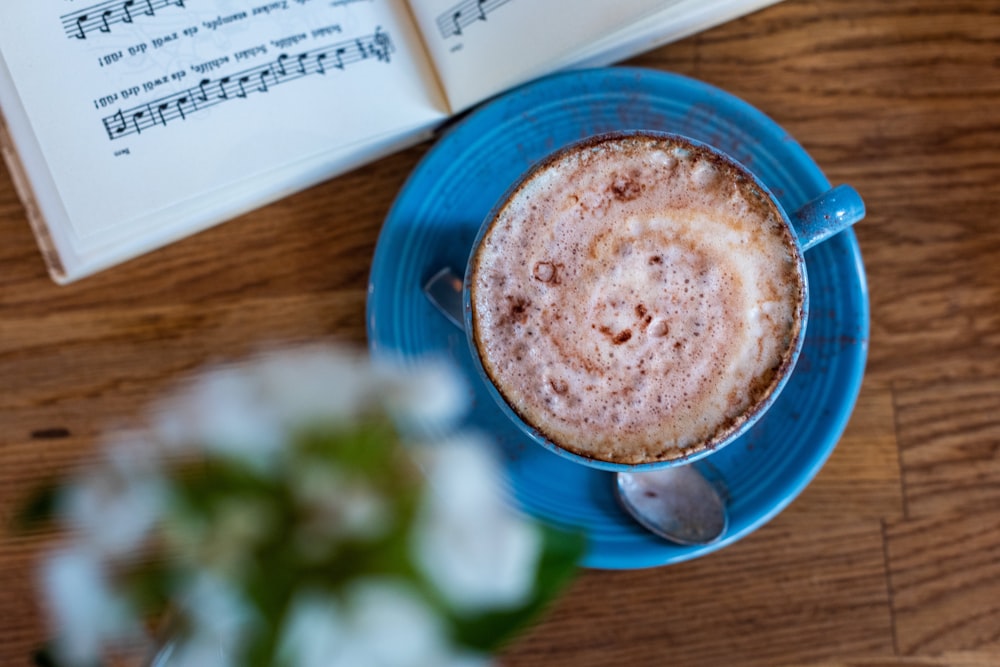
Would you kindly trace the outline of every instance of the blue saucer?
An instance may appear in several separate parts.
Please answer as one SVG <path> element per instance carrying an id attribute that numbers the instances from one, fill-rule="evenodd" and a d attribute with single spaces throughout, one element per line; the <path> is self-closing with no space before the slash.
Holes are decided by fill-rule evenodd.
<path id="1" fill-rule="evenodd" d="M 829 182 L 808 154 L 781 127 L 747 103 L 707 84 L 680 76 L 642 69 L 610 68 L 558 74 L 518 88 L 482 106 L 452 127 L 422 160 L 401 191 L 384 224 L 373 259 L 368 300 L 368 340 L 374 355 L 411 360 L 425 355 L 450 357 L 464 370 L 474 396 L 466 427 L 488 433 L 505 454 L 511 491 L 523 510 L 544 522 L 583 531 L 589 539 L 584 565 L 595 568 L 626 569 L 658 566 L 698 557 L 737 541 L 774 517 L 806 487 L 828 458 L 847 424 L 861 385 L 867 352 L 869 319 L 867 288 L 858 244 L 852 231 L 843 232 L 806 253 L 811 307 L 803 353 L 783 393 L 766 415 L 744 437 L 697 464 L 726 491 L 731 526 L 723 540 L 706 547 L 675 546 L 657 539 L 633 523 L 615 503 L 611 474 L 575 464 L 532 443 L 505 418 L 478 378 L 465 336 L 434 309 L 420 290 L 424 282 L 442 267 L 450 266 L 462 273 L 482 219 L 514 180 L 540 158 L 571 141 L 602 132 L 627 129 L 653 129 L 683 134 L 718 147 L 755 172 L 790 211 L 829 188 Z"/>

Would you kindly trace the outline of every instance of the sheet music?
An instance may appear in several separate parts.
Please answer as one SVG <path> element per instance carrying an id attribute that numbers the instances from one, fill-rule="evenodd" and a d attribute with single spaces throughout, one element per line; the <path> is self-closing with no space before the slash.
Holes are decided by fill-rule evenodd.
<path id="1" fill-rule="evenodd" d="M 513 0 L 464 0 L 449 7 L 437 16 L 436 22 L 440 38 L 446 40 L 460 37 L 464 34 L 463 30 L 479 21 L 486 21 L 491 13 L 503 5 Z"/>
<path id="2" fill-rule="evenodd" d="M 574 52 L 629 24 L 662 8 L 665 0 L 615 0 L 611 2 L 588 2 L 579 7 L 565 0 L 411 0 L 411 6 L 452 107 L 457 111 L 530 78 L 562 67 Z"/>
<path id="3" fill-rule="evenodd" d="M 285 51 L 272 61 L 219 78 L 204 78 L 195 86 L 128 109 L 118 109 L 116 113 L 102 119 L 110 140 L 117 140 L 162 126 L 167 127 L 168 121 L 185 120 L 191 115 L 221 103 L 246 98 L 252 94 L 270 92 L 273 87 L 312 75 L 325 75 L 329 72 L 344 71 L 347 66 L 372 58 L 388 64 L 395 49 L 389 35 L 377 27 L 374 33 L 331 44 L 291 56 Z"/>
<path id="4" fill-rule="evenodd" d="M 156 15 L 156 10 L 172 5 L 184 8 L 184 0 L 109 0 L 73 11 L 60 17 L 68 38 L 87 39 L 89 34 L 95 31 L 109 33 L 113 24 L 120 23 L 133 23 L 136 17 L 144 15 L 152 17 Z"/>
<path id="5" fill-rule="evenodd" d="M 114 236 L 116 225 L 143 225 L 155 211 L 187 210 L 213 192 L 243 182 L 263 182 L 261 176 L 271 172 L 289 174 L 289 164 L 321 162 L 323 154 L 339 155 L 354 145 L 383 139 L 408 128 L 426 126 L 448 116 L 403 0 L 34 0 L 0 3 L 0 49 L 73 226 L 79 247 L 98 246 Z"/>

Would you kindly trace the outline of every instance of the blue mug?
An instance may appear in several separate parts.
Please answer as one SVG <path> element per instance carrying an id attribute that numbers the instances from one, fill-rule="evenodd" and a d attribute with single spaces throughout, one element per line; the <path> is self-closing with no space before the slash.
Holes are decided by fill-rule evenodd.
<path id="1" fill-rule="evenodd" d="M 774 403 L 790 376 L 802 349 L 809 312 L 808 279 L 803 252 L 863 219 L 866 208 L 859 194 L 851 186 L 841 185 L 830 190 L 792 212 L 785 211 L 775 196 L 753 173 L 730 156 L 704 143 L 679 135 L 654 131 L 638 130 L 616 132 L 590 137 L 563 147 L 537 163 L 517 180 L 500 199 L 480 226 L 466 269 L 463 286 L 464 328 L 478 374 L 505 415 L 532 440 L 548 450 L 578 463 L 599 469 L 620 472 L 640 472 L 689 463 L 709 455 L 734 441 L 747 432 Z M 476 339 L 472 293 L 472 279 L 477 256 L 484 239 L 503 209 L 522 186 L 553 163 L 569 155 L 607 141 L 649 137 L 710 155 L 750 182 L 767 197 L 794 239 L 795 264 L 803 287 L 799 325 L 785 362 L 778 371 L 779 376 L 767 394 L 760 400 L 753 402 L 737 421 L 738 426 L 725 432 L 722 437 L 693 447 L 685 447 L 682 452 L 664 459 L 637 463 L 625 463 L 589 457 L 561 446 L 523 418 L 498 389 L 484 366 Z"/>

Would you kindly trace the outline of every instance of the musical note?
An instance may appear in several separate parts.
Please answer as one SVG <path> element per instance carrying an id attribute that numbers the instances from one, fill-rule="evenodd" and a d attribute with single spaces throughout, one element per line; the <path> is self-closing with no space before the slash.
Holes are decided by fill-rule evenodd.
<path id="1" fill-rule="evenodd" d="M 86 39 L 86 33 L 83 27 L 84 24 L 87 20 L 87 15 L 83 14 L 77 18 L 76 23 L 76 28 L 78 32 L 72 35 L 79 39 Z"/>
<path id="2" fill-rule="evenodd" d="M 144 109 L 133 113 L 132 118 L 135 128 L 137 134 L 141 134 L 141 129 L 140 120 L 145 116 L 146 110 Z"/>
<path id="3" fill-rule="evenodd" d="M 103 120 L 109 139 L 113 141 L 131 135 L 138 135 L 155 127 L 166 127 L 174 120 L 187 121 L 194 112 L 237 99 L 247 99 L 253 92 L 267 93 L 275 86 L 315 74 L 328 75 L 327 64 L 331 62 L 337 70 L 343 71 L 347 66 L 366 61 L 388 63 L 395 49 L 389 35 L 379 27 L 372 34 L 308 51 L 296 56 L 297 68 L 288 71 L 284 62 L 291 56 L 281 53 L 274 61 L 216 79 L 203 78 L 196 86 L 130 109 L 120 110 Z"/>
<path id="4" fill-rule="evenodd" d="M 127 128 L 127 124 L 125 120 L 123 111 L 120 110 L 111 117 L 104 120 L 105 127 L 112 138 L 125 132 Z M 112 129 L 112 125 L 116 126 Z"/>
<path id="5" fill-rule="evenodd" d="M 170 105 L 169 102 L 163 102 L 157 106 L 157 111 L 162 125 L 166 126 L 166 119 L 164 115 L 164 111 L 168 109 Z"/>
<path id="6" fill-rule="evenodd" d="M 394 49 L 393 44 L 386 34 L 381 31 L 381 28 L 377 28 L 373 38 L 374 48 L 377 56 L 380 61 L 389 62 L 390 55 Z"/>
<path id="7" fill-rule="evenodd" d="M 446 39 L 463 35 L 463 29 L 477 22 L 486 22 L 489 13 L 513 0 L 463 0 L 440 14 L 436 20 L 442 38 Z"/>
<path id="8" fill-rule="evenodd" d="M 97 4 L 60 16 L 64 31 L 69 38 L 85 40 L 92 32 L 110 33 L 114 24 L 132 24 L 136 16 L 134 9 L 138 0 L 104 0 Z M 156 16 L 157 10 L 166 7 L 186 8 L 184 0 L 142 0 L 143 10 L 139 13 L 151 17 Z"/>
<path id="9" fill-rule="evenodd" d="M 272 75 L 270 68 L 260 72 L 260 84 L 258 88 L 260 92 L 264 93 L 268 92 L 268 88 L 266 80 L 266 76 L 267 77 Z"/>
<path id="10" fill-rule="evenodd" d="M 111 10 L 106 10 L 102 15 L 102 19 L 103 25 L 99 27 L 100 32 L 110 33 L 110 27 L 108 23 L 108 19 L 112 14 Z"/>

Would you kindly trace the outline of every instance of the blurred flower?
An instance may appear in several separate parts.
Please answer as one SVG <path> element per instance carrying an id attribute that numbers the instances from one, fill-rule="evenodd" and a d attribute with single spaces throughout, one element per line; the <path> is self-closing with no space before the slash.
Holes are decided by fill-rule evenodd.
<path id="1" fill-rule="evenodd" d="M 246 372 L 238 367 L 212 370 L 200 378 L 185 392 L 174 397 L 163 404 L 157 414 L 155 438 L 169 450 L 181 455 L 197 452 L 227 456 L 263 471 L 271 467 L 284 444 L 284 436 L 274 408 L 263 400 L 255 383 L 247 380 Z"/>
<path id="2" fill-rule="evenodd" d="M 346 593 L 346 624 L 350 638 L 340 653 L 341 660 L 335 664 L 339 667 L 352 667 L 358 665 L 378 665 L 406 667 L 441 667 L 453 659 L 453 650 L 448 641 L 443 621 L 411 587 L 400 582 L 388 580 L 362 580 L 352 584 Z"/>
<path id="3" fill-rule="evenodd" d="M 169 618 L 167 644 L 156 667 L 469 667 L 487 664 L 489 654 L 559 588 L 543 576 L 565 580 L 582 548 L 581 540 L 539 527 L 514 510 L 504 491 L 503 468 L 487 442 L 461 435 L 437 442 L 422 442 L 417 435 L 454 426 L 469 400 L 456 371 L 445 363 L 375 363 L 343 349 L 316 346 L 261 356 L 246 363 L 208 370 L 154 408 L 150 431 L 117 440 L 100 465 L 83 473 L 59 492 L 62 519 L 73 532 L 70 544 L 53 554 L 43 566 L 43 585 L 57 638 L 58 656 L 66 665 L 89 665 L 106 651 L 143 647 L 143 628 Z"/>
<path id="4" fill-rule="evenodd" d="M 412 587 L 398 580 L 386 579 L 367 579 L 352 583 L 341 600 L 314 592 L 308 593 L 294 603 L 278 655 L 292 667 L 357 667 L 363 665 L 393 667 L 447 667 L 451 665 L 486 665 L 488 660 L 472 652 L 456 652 L 449 642 L 444 621 Z"/>
<path id="5" fill-rule="evenodd" d="M 63 549 L 51 555 L 44 564 L 42 574 L 43 589 L 55 624 L 62 631 L 57 639 L 57 655 L 68 664 L 92 665 L 98 660 L 105 645 L 111 642 L 124 642 L 133 643 L 139 640 L 141 634 L 126 600 L 110 588 L 105 567 L 95 552 L 79 549 Z"/>
<path id="6" fill-rule="evenodd" d="M 142 446 L 131 449 L 123 441 L 108 450 L 106 465 L 88 472 L 66 489 L 62 502 L 66 520 L 88 547 L 109 557 L 118 557 L 126 555 L 138 547 L 158 520 L 164 507 L 166 491 L 165 482 L 156 463 L 141 455 Z"/>
<path id="7" fill-rule="evenodd" d="M 384 362 L 380 368 L 380 375 L 388 390 L 384 398 L 388 408 L 396 418 L 412 426 L 427 428 L 438 428 L 450 426 L 467 411 L 469 404 L 468 394 L 454 366 L 438 359 L 425 361 L 415 368 L 395 363 Z"/>
<path id="8" fill-rule="evenodd" d="M 153 667 L 238 667 L 232 656 L 212 637 L 198 632 L 193 636 L 182 639 L 170 644 L 158 657 Z"/>
<path id="9" fill-rule="evenodd" d="M 265 357 L 248 375 L 247 380 L 255 384 L 262 398 L 272 407 L 286 430 L 311 425 L 324 426 L 336 426 L 353 421 L 377 404 L 378 395 L 383 389 L 365 357 L 339 349 L 316 346 L 287 351 L 283 354 Z"/>
<path id="10" fill-rule="evenodd" d="M 241 593 L 220 577 L 207 572 L 199 572 L 190 580 L 182 582 L 175 598 L 177 609 L 188 621 L 193 630 L 194 642 L 188 644 L 192 647 L 202 643 L 216 646 L 214 651 L 231 656 L 239 655 L 240 644 L 254 628 L 258 621 L 253 608 Z"/>
<path id="11" fill-rule="evenodd" d="M 541 537 L 536 527 L 514 513 L 505 501 L 500 482 L 501 468 L 486 445 L 469 437 L 441 443 L 423 453 L 432 492 L 425 496 L 414 537 L 414 550 L 418 565 L 453 606 L 460 611 L 480 612 L 493 608 L 509 608 L 524 604 L 532 592 L 541 544 Z"/>

